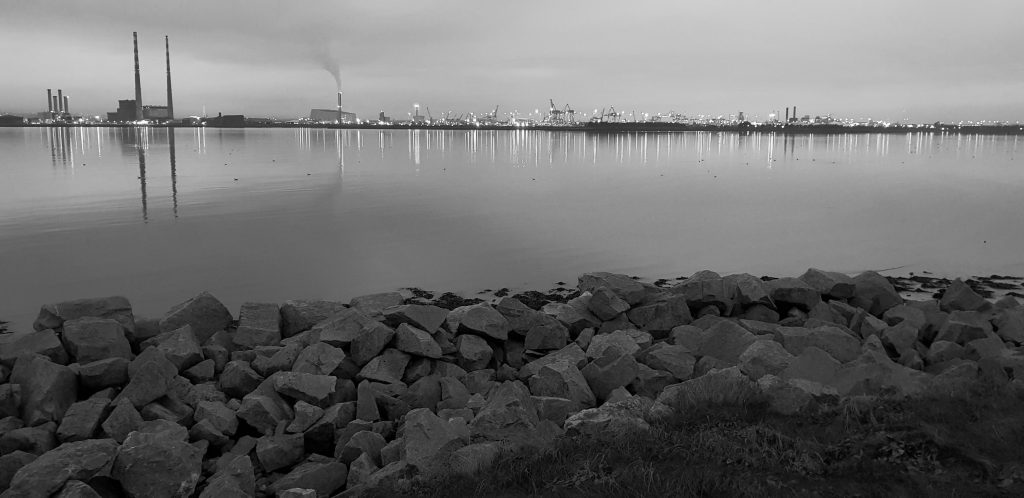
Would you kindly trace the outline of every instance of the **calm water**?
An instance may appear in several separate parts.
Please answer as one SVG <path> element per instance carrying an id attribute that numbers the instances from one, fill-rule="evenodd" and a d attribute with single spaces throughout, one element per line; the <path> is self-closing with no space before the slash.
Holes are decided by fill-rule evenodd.
<path id="1" fill-rule="evenodd" d="M 348 300 L 356 295 L 408 286 L 472 292 L 487 288 L 547 288 L 560 279 L 572 283 L 581 271 L 608 270 L 650 277 L 675 277 L 708 268 L 724 273 L 796 274 L 811 266 L 848 272 L 899 267 L 902 273 L 925 270 L 950 275 L 1024 272 L 1024 138 L 1011 136 L 907 135 L 782 136 L 711 133 L 594 135 L 535 131 L 387 131 L 178 129 L 169 137 L 168 130 L 0 128 L 0 316 L 24 331 L 43 302 L 121 293 L 131 299 L 138 314 L 152 317 L 205 288 L 221 298 L 235 313 L 243 300 L 279 301 L 310 297 Z"/>

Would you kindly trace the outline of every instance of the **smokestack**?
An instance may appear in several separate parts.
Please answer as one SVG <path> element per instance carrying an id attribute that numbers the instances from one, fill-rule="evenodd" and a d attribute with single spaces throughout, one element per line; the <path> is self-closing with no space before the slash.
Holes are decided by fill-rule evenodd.
<path id="1" fill-rule="evenodd" d="M 168 120 L 174 120 L 172 93 L 171 76 L 169 50 L 169 39 L 165 34 L 166 59 L 167 93 L 167 104 Z"/>
<path id="2" fill-rule="evenodd" d="M 338 124 L 342 123 L 342 93 L 340 90 L 337 94 L 337 114 Z"/>
<path id="3" fill-rule="evenodd" d="M 786 107 L 785 122 L 789 122 L 789 107 Z"/>
<path id="4" fill-rule="evenodd" d="M 52 96 L 51 99 L 51 112 L 59 112 L 59 108 L 58 97 L 56 96 Z"/>
<path id="5" fill-rule="evenodd" d="M 796 121 L 798 121 L 797 110 L 796 106 L 794 106 L 793 109 L 793 119 Z"/>
<path id="6" fill-rule="evenodd" d="M 47 89 L 47 90 L 48 112 L 52 113 L 54 112 L 53 103 L 52 93 L 52 89 Z"/>
<path id="7" fill-rule="evenodd" d="M 70 114 L 69 105 L 69 96 L 65 95 L 63 98 L 63 112 L 69 114 Z"/>
<path id="8" fill-rule="evenodd" d="M 63 98 L 62 89 L 58 89 L 57 104 L 56 108 L 57 107 L 56 111 L 59 113 L 64 112 L 63 109 L 63 104 L 64 100 Z"/>
<path id="9" fill-rule="evenodd" d="M 138 49 L 137 36 L 137 32 L 133 32 L 134 57 L 135 79 L 135 117 L 136 121 L 141 121 L 143 118 L 143 114 L 141 88 L 140 73 Z"/>

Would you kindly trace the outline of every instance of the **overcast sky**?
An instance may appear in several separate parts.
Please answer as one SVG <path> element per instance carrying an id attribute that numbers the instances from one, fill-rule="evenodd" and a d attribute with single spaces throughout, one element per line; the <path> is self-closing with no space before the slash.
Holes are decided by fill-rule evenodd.
<path id="1" fill-rule="evenodd" d="M 584 112 L 611 106 L 621 111 L 727 115 L 741 110 L 753 117 L 794 105 L 804 114 L 916 121 L 989 120 L 1024 121 L 1024 3 L 1016 0 L 870 0 L 562 1 L 402 0 L 372 1 L 194 0 L 0 0 L 0 112 L 28 113 L 46 109 L 45 90 L 61 88 L 71 96 L 71 111 L 98 114 L 114 110 L 117 99 L 134 98 L 131 31 L 139 31 L 144 103 L 157 106 L 166 103 L 163 35 L 170 35 L 175 108 L 177 115 L 224 112 L 283 117 L 307 116 L 310 108 L 334 106 L 335 80 L 324 66 L 338 65 L 347 109 L 370 118 L 380 110 L 401 118 L 418 102 L 436 115 L 447 111 L 484 113 L 501 104 L 501 112 L 545 110 L 549 98 Z"/>

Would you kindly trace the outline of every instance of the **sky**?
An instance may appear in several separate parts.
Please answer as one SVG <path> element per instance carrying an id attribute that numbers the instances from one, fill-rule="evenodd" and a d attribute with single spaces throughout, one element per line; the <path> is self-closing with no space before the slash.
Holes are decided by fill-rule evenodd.
<path id="1" fill-rule="evenodd" d="M 308 115 L 310 108 L 333 108 L 337 84 L 329 68 L 338 68 L 346 109 L 371 119 L 380 111 L 404 119 L 417 103 L 434 114 L 517 110 L 521 116 L 548 107 L 549 98 L 580 113 L 613 107 L 620 112 L 727 116 L 741 111 L 754 118 L 795 105 L 801 114 L 916 122 L 975 120 L 1024 121 L 1024 2 L 1013 0 L 727 0 L 706 1 L 634 0 L 541 1 L 423 0 L 338 1 L 230 0 L 0 0 L 0 112 L 27 114 L 46 110 L 45 89 L 64 89 L 73 111 L 97 116 L 116 109 L 117 100 L 134 98 L 132 31 L 139 33 L 144 104 L 165 105 L 164 35 L 169 35 L 176 116 L 224 113 L 287 118 Z"/>

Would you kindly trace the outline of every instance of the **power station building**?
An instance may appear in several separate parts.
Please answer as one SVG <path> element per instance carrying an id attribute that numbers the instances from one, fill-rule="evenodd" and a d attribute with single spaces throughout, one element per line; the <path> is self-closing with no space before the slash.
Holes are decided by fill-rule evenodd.
<path id="1" fill-rule="evenodd" d="M 125 123 L 143 120 L 165 122 L 174 120 L 169 49 L 169 38 L 165 35 L 167 90 L 167 106 L 156 106 L 140 105 L 142 101 L 141 92 L 140 71 L 137 32 L 133 32 L 135 84 L 135 99 L 118 100 L 118 107 L 116 111 L 107 113 L 107 121 Z M 55 97 L 55 103 L 60 97 Z"/>
<path id="2" fill-rule="evenodd" d="M 339 123 L 339 113 L 340 115 L 340 123 L 355 123 L 357 119 L 356 114 L 335 109 L 311 109 L 309 119 L 314 122 L 321 123 Z"/>

